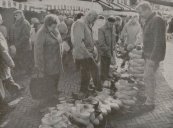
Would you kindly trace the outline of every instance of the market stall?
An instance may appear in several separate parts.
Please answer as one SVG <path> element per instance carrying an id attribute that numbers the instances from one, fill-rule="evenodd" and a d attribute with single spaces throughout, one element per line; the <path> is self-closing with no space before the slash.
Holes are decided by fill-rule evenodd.
<path id="1" fill-rule="evenodd" d="M 102 0 L 97 2 L 102 6 L 103 10 L 104 11 L 100 12 L 100 14 L 106 16 L 106 17 L 111 15 L 118 16 L 116 15 L 121 16 L 123 17 L 124 16 L 132 16 L 137 14 L 137 12 L 131 7 L 127 5 L 125 5 L 118 3 L 112 3 L 114 2 L 110 3 L 106 2 L 106 0 Z"/>
<path id="2" fill-rule="evenodd" d="M 93 9 L 98 12 L 101 12 L 103 10 L 101 6 L 101 5 L 97 4 L 99 3 L 94 3 L 86 1 L 70 0 L 70 3 L 69 0 L 60 0 L 57 2 L 54 0 L 50 0 L 50 1 L 34 2 L 29 2 L 32 4 L 38 5 L 42 5 L 46 7 L 47 7 L 48 12 L 49 11 L 56 10 L 56 13 L 60 15 L 67 15 L 72 16 L 78 13 L 79 12 L 81 12 L 86 13 L 88 10 Z"/>
<path id="3" fill-rule="evenodd" d="M 47 9 L 43 6 L 35 5 L 27 3 L 20 3 L 10 0 L 0 0 L 0 11 L 4 22 L 3 23 L 7 28 L 7 30 L 14 21 L 14 17 L 13 12 L 17 9 L 19 9 L 23 11 L 25 16 L 28 21 L 30 21 L 31 17 L 36 17 L 40 20 L 42 20 L 44 17 L 44 13 L 46 10 Z"/>

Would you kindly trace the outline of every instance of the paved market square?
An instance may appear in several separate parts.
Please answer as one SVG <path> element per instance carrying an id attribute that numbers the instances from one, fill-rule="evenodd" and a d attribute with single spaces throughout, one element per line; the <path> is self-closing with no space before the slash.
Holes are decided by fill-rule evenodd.
<path id="1" fill-rule="evenodd" d="M 154 111 L 143 114 L 134 115 L 124 114 L 118 115 L 115 113 L 111 114 L 107 119 L 107 124 L 106 128 L 173 128 L 173 78 L 173 66 L 172 68 L 173 62 L 172 56 L 173 54 L 173 40 L 169 40 L 167 43 L 166 59 L 165 60 L 161 65 L 158 71 L 156 76 L 157 80 L 156 95 L 156 107 Z M 2 128 L 38 128 L 41 123 L 41 119 L 43 115 L 42 116 L 40 112 L 42 101 L 33 100 L 31 97 L 29 90 L 29 85 L 30 77 L 28 76 L 23 76 L 19 78 L 15 78 L 17 82 L 18 83 L 22 86 L 26 87 L 25 93 L 24 91 L 21 97 L 22 97 L 16 108 L 4 118 L 0 126 Z M 69 95 L 70 96 L 72 92 L 77 92 L 79 88 L 80 81 L 79 80 L 80 74 L 79 72 L 75 72 L 75 68 L 71 68 L 74 66 L 72 60 L 68 68 L 65 68 L 65 72 L 62 75 L 59 85 L 58 90 L 62 92 L 61 96 L 65 95 Z M 58 103 L 51 103 L 46 105 L 49 107 L 53 107 Z M 145 92 L 140 92 L 143 93 Z"/>

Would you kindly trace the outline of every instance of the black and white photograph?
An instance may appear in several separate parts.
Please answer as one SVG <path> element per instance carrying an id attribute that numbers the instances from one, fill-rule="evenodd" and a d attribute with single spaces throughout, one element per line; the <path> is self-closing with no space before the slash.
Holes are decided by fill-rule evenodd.
<path id="1" fill-rule="evenodd" d="M 173 128 L 173 58 L 171 57 L 173 54 L 173 0 L 0 0 L 0 128 Z"/>

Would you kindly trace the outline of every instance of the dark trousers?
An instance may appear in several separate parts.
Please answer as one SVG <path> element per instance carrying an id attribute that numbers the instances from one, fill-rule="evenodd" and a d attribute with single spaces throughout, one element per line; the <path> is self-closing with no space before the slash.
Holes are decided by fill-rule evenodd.
<path id="1" fill-rule="evenodd" d="M 103 81 L 106 80 L 109 75 L 109 69 L 111 62 L 111 57 L 103 56 L 101 56 L 101 78 Z"/>
<path id="2" fill-rule="evenodd" d="M 54 81 L 55 84 L 54 85 L 57 89 L 60 77 L 60 74 L 56 74 L 54 75 L 49 75 L 44 77 L 51 77 Z"/>
<path id="3" fill-rule="evenodd" d="M 17 93 L 20 89 L 21 87 L 16 83 L 14 81 L 12 77 L 11 75 L 11 77 L 7 79 L 2 81 L 4 86 L 9 92 L 12 96 L 13 95 Z"/>
<path id="4" fill-rule="evenodd" d="M 0 95 L 0 112 L 1 114 L 7 109 L 8 105 L 7 101 L 5 101 Z"/>
<path id="5" fill-rule="evenodd" d="M 23 53 L 22 63 L 23 63 L 25 71 L 30 72 L 32 71 L 34 64 L 32 55 L 32 51 L 27 51 Z"/>
<path id="6" fill-rule="evenodd" d="M 91 77 L 93 78 L 93 82 L 97 90 L 100 91 L 102 88 L 100 79 L 99 70 L 99 69 L 94 59 L 92 58 L 88 58 L 80 60 L 81 70 L 81 86 L 80 91 L 86 93 L 88 92 L 88 87 L 90 83 L 90 79 Z"/>
<path id="7" fill-rule="evenodd" d="M 21 51 L 22 52 L 19 51 L 16 56 L 15 61 L 17 65 L 18 63 L 17 67 L 21 69 L 21 67 L 24 71 L 29 72 L 31 72 L 34 66 L 33 55 L 33 51 L 32 50 L 23 52 Z"/>

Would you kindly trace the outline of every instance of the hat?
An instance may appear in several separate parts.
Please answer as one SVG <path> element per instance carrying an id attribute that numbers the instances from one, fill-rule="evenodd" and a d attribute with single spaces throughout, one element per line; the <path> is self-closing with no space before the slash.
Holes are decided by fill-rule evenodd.
<path id="1" fill-rule="evenodd" d="M 100 16 L 99 14 L 98 19 L 105 19 L 105 17 L 101 15 Z"/>
<path id="2" fill-rule="evenodd" d="M 115 20 L 114 16 L 109 16 L 107 20 L 110 22 L 113 22 L 114 24 Z"/>
<path id="3" fill-rule="evenodd" d="M 23 11 L 21 10 L 17 10 L 13 12 L 15 13 L 13 14 L 19 13 L 23 13 Z"/>

